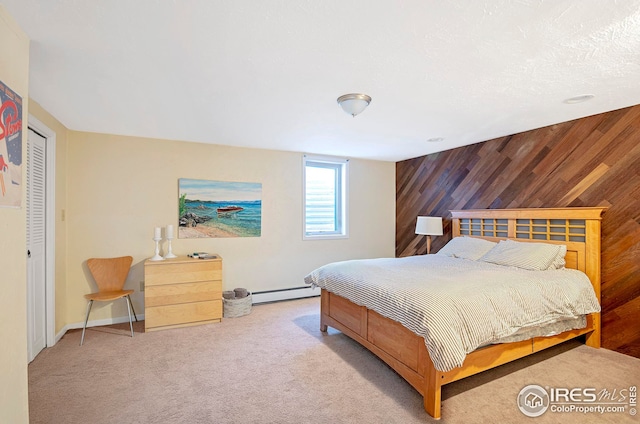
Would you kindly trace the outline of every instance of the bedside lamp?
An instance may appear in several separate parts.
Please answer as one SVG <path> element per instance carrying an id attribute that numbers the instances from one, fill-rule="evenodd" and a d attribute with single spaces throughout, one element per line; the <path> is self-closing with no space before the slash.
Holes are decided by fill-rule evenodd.
<path id="1" fill-rule="evenodd" d="M 429 254 L 431 249 L 431 236 L 439 236 L 443 235 L 443 226 L 441 217 L 419 216 L 417 218 L 415 233 L 418 234 L 427 236 L 427 254 Z"/>

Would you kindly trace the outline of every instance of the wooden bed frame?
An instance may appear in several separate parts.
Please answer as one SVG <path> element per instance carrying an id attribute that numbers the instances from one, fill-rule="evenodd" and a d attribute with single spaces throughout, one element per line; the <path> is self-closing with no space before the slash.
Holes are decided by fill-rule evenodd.
<path id="1" fill-rule="evenodd" d="M 585 334 L 587 346 L 600 348 L 600 313 L 587 315 L 587 326 L 583 329 L 567 331 L 551 337 L 539 337 L 519 342 L 490 345 L 476 350 L 468 354 L 462 366 L 447 372 L 436 371 L 430 358 L 423 339 L 400 324 L 373 311 L 323 289 L 321 293 L 321 331 L 326 332 L 328 325 L 351 337 L 383 360 L 417 390 L 424 397 L 424 407 L 427 413 L 438 420 L 441 415 L 441 386 L 526 356 Z M 567 245 L 566 267 L 581 270 L 587 274 L 600 301 L 601 214 L 607 208 L 589 208 L 458 210 L 452 211 L 452 237 L 465 236 L 478 237 L 494 241 L 508 238 L 521 241 L 563 244 Z"/>

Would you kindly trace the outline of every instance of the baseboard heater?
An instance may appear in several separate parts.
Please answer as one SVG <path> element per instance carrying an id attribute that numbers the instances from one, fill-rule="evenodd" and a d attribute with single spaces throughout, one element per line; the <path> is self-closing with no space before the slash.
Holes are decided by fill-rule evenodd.
<path id="1" fill-rule="evenodd" d="M 260 291 L 252 292 L 252 300 L 253 304 L 273 302 L 277 301 L 294 299 L 318 296 L 320 296 L 320 288 L 313 288 L 309 286 L 300 286 L 298 287 L 287 288 L 281 289 Z"/>

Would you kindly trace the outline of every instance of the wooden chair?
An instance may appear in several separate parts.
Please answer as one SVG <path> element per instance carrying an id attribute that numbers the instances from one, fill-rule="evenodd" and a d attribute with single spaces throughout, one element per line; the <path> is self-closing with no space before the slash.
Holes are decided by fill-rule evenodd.
<path id="1" fill-rule="evenodd" d="M 136 322 L 138 321 L 130 297 L 134 290 L 123 290 L 124 285 L 133 260 L 132 256 L 123 256 L 125 257 L 107 258 L 94 258 L 88 259 L 87 264 L 90 271 L 98 286 L 98 292 L 85 295 L 84 297 L 89 300 L 80 345 L 82 346 L 84 339 L 87 324 L 91 308 L 94 301 L 111 301 L 124 298 L 127 303 L 131 334 L 131 338 L 134 335 L 131 314 L 132 309 Z"/>

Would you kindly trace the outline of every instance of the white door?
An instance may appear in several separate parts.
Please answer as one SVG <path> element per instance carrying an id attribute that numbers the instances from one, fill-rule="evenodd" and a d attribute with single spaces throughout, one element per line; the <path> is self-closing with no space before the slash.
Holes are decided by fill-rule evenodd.
<path id="1" fill-rule="evenodd" d="M 31 362 L 46 345 L 46 269 L 45 252 L 46 216 L 45 212 L 46 186 L 46 139 L 29 128 L 27 148 L 27 248 L 27 274 L 28 352 L 28 361 Z"/>

